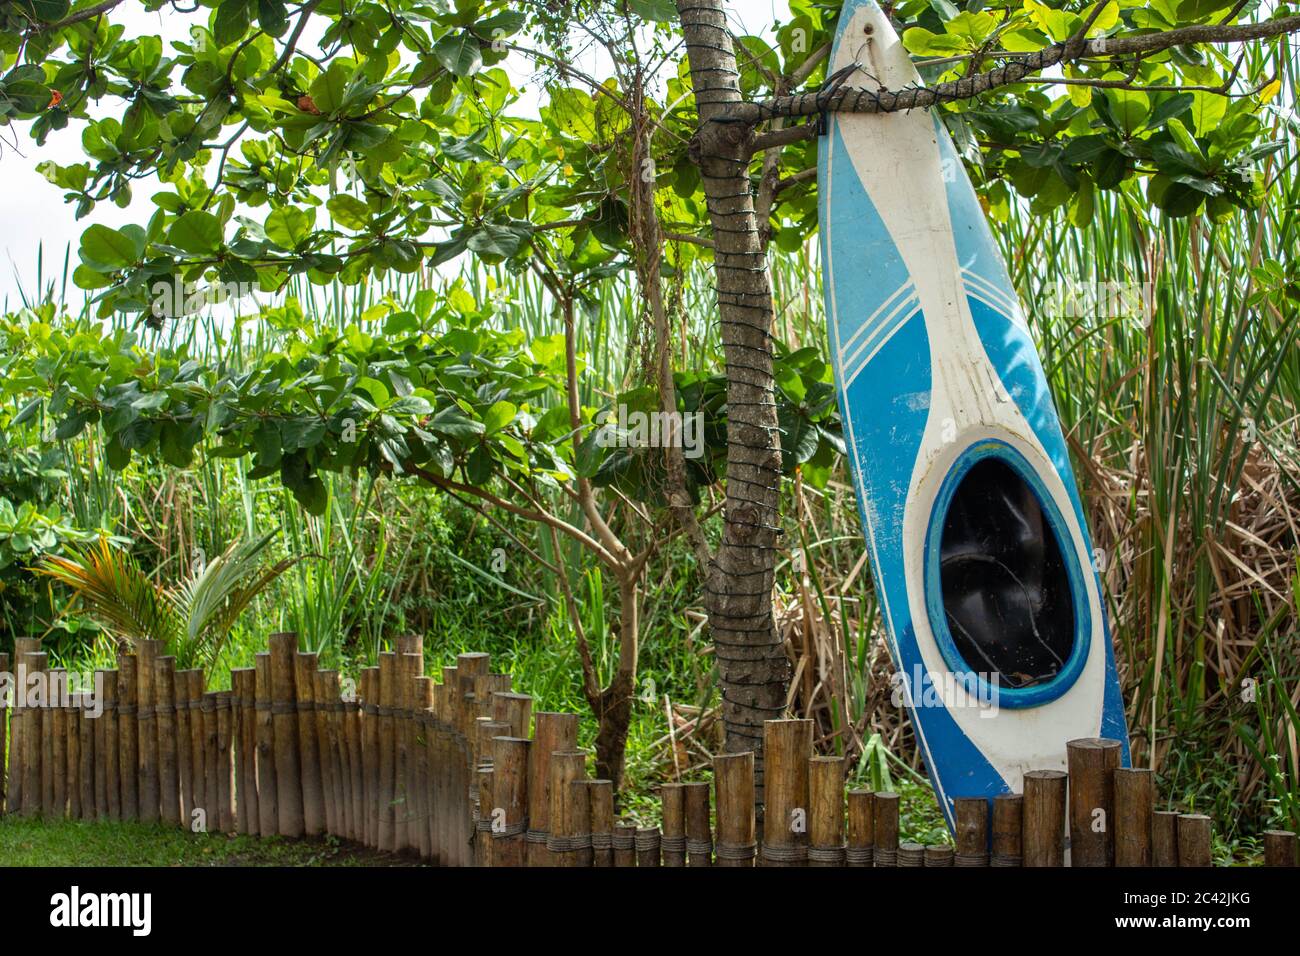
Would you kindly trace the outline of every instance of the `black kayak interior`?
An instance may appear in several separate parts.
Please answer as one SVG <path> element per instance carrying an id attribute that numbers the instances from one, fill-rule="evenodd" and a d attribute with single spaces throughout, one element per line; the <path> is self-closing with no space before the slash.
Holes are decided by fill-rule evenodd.
<path id="1" fill-rule="evenodd" d="M 996 674 L 1000 688 L 1027 688 L 1048 682 L 1063 669 L 1075 642 L 1075 617 L 1069 576 L 1059 545 L 1034 491 L 1012 467 L 995 457 L 978 461 L 961 479 L 945 516 L 940 546 L 940 578 L 942 598 L 948 627 L 957 649 L 970 670 L 985 675 Z"/>

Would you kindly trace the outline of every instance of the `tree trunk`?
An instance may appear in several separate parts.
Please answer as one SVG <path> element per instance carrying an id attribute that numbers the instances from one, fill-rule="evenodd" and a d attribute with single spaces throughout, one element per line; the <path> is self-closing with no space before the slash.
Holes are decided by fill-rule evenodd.
<path id="1" fill-rule="evenodd" d="M 692 158 L 700 167 L 714 237 L 716 286 L 728 385 L 728 455 L 723 537 L 707 577 L 705 603 L 720 673 L 727 752 L 755 751 L 756 799 L 761 802 L 763 793 L 762 722 L 782 716 L 791 668 L 774 623 L 772 593 L 779 520 L 781 453 L 774 394 L 771 333 L 773 321 L 771 276 L 758 228 L 748 172 L 753 134 L 752 125 L 716 121 L 741 99 L 733 42 L 727 27 L 723 0 L 677 0 L 699 115 L 699 127 L 691 145 Z"/>
<path id="2" fill-rule="evenodd" d="M 634 576 L 628 574 L 620 582 L 619 661 L 617 670 L 609 684 L 594 697 L 588 694 L 588 701 L 599 724 L 595 743 L 597 777 L 612 781 L 616 794 L 621 788 L 627 738 L 634 694 L 639 640 L 639 590 Z"/>

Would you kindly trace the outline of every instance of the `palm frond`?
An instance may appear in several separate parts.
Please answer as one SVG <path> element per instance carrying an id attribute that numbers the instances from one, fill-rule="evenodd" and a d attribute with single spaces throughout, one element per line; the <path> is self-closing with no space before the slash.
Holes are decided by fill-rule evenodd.
<path id="1" fill-rule="evenodd" d="M 35 568 L 36 573 L 52 578 L 70 587 L 91 618 L 113 635 L 134 642 L 144 639 L 157 639 L 172 643 L 177 635 L 180 621 L 175 604 L 165 590 L 151 582 L 131 555 L 112 547 L 107 538 L 101 538 L 97 544 L 83 549 L 71 548 L 67 557 L 47 556 Z"/>

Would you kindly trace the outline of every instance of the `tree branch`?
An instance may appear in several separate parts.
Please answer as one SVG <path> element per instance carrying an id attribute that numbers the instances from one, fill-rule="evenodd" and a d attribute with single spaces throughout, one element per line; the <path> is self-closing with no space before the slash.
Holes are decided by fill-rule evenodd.
<path id="1" fill-rule="evenodd" d="M 1021 56 L 995 69 L 928 88 L 919 86 L 901 90 L 882 89 L 873 91 L 848 86 L 777 97 L 762 103 L 738 103 L 729 107 L 716 121 L 753 125 L 780 117 L 809 116 L 824 112 L 857 113 L 884 113 L 926 108 L 945 101 L 969 99 L 999 87 L 1015 84 L 1030 76 L 1057 65 L 1081 59 L 1151 53 L 1189 44 L 1231 44 L 1266 39 L 1300 31 L 1300 15 L 1256 23 L 1237 25 L 1197 25 L 1150 34 L 1085 40 L 1072 49 L 1072 42 L 1055 44 L 1035 53 Z"/>

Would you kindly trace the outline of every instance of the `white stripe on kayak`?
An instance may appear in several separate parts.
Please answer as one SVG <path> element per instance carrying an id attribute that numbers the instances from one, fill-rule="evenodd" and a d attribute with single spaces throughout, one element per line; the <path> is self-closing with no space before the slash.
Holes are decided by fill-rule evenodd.
<path id="1" fill-rule="evenodd" d="M 860 363 L 846 374 L 845 387 L 846 391 L 861 371 L 869 365 L 878 353 L 892 338 L 917 312 L 919 308 L 919 301 L 912 299 L 911 307 L 900 311 L 889 327 L 882 329 L 880 335 L 875 338 L 870 351 Z"/>
<path id="2" fill-rule="evenodd" d="M 979 274 L 967 268 L 962 268 L 963 278 L 969 292 L 979 291 L 984 299 L 990 299 L 1002 303 L 1005 311 L 1011 315 L 1015 315 L 1020 311 L 1019 304 L 1012 296 Z"/>
<path id="3" fill-rule="evenodd" d="M 841 357 L 841 367 L 847 371 L 850 367 L 859 366 L 858 357 L 870 347 L 872 355 L 880 343 L 880 335 L 886 333 L 891 334 L 896 328 L 901 316 L 905 319 L 915 308 L 919 302 L 918 296 L 913 292 L 895 306 L 888 316 L 875 323 L 870 335 L 853 350 L 852 354 Z"/>
<path id="4" fill-rule="evenodd" d="M 860 337 L 870 332 L 879 317 L 893 304 L 900 294 L 911 290 L 914 296 L 913 284 L 910 278 L 895 290 L 876 310 L 842 345 L 839 354 L 843 362 L 846 350 L 854 348 L 855 341 Z"/>

